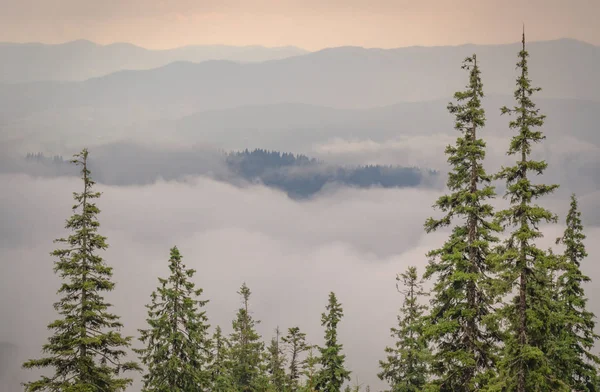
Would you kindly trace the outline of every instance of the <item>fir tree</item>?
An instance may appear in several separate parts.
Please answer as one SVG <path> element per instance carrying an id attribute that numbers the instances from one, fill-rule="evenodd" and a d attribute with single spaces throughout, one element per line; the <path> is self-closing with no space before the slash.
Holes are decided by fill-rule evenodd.
<path id="1" fill-rule="evenodd" d="M 272 338 L 271 343 L 268 349 L 268 371 L 270 380 L 270 384 L 274 389 L 275 391 L 284 392 L 288 389 L 288 381 L 284 370 L 285 360 L 284 352 L 280 344 L 280 332 L 278 327 L 276 330 L 276 336 Z"/>
<path id="2" fill-rule="evenodd" d="M 307 348 L 308 354 L 306 358 L 302 363 L 302 374 L 305 378 L 305 382 L 303 388 L 300 390 L 303 392 L 315 392 L 318 390 L 316 388 L 318 372 L 319 357 L 315 356 L 314 351 L 319 348 L 315 346 L 308 346 Z"/>
<path id="3" fill-rule="evenodd" d="M 583 287 L 583 283 L 589 282 L 590 278 L 582 273 L 580 266 L 582 261 L 588 256 L 583 242 L 586 238 L 576 197 L 572 194 L 569 212 L 566 219 L 566 228 L 563 236 L 556 240 L 557 244 L 562 243 L 565 247 L 561 265 L 562 273 L 559 277 L 557 294 L 561 305 L 561 320 L 558 338 L 561 348 L 557 362 L 557 369 L 560 379 L 565 381 L 573 391 L 597 391 L 598 380 L 597 367 L 600 362 L 600 358 L 591 352 L 595 342 L 600 337 L 594 332 L 595 324 L 595 315 L 586 309 L 587 301 Z"/>
<path id="4" fill-rule="evenodd" d="M 258 322 L 253 319 L 249 311 L 249 301 L 251 292 L 244 282 L 238 294 L 242 295 L 243 305 L 238 311 L 236 319 L 233 322 L 233 332 L 230 338 L 232 346 L 231 350 L 232 372 L 235 387 L 239 391 L 251 391 L 263 382 L 263 351 L 264 347 L 259 334 L 255 331 L 255 326 Z"/>
<path id="5" fill-rule="evenodd" d="M 222 333 L 220 326 L 217 326 L 213 335 L 211 347 L 212 351 L 210 367 L 209 366 L 211 391 L 218 392 L 236 392 L 231 373 L 232 364 L 230 360 L 231 350 L 231 346 L 229 341 Z"/>
<path id="6" fill-rule="evenodd" d="M 322 326 L 325 327 L 325 343 L 324 347 L 319 348 L 320 354 L 319 362 L 321 367 L 317 375 L 315 388 L 317 391 L 336 392 L 340 392 L 345 380 L 350 381 L 350 376 L 351 372 L 344 367 L 345 357 L 342 353 L 343 345 L 338 342 L 338 336 L 337 327 L 343 316 L 343 308 L 332 291 L 329 296 L 329 301 L 326 308 L 326 312 L 322 314 Z"/>
<path id="7" fill-rule="evenodd" d="M 99 223 L 97 217 L 100 211 L 93 201 L 100 197 L 100 193 L 92 191 L 94 183 L 88 169 L 88 151 L 85 149 L 74 156 L 73 163 L 82 167 L 83 192 L 72 194 L 76 202 L 73 208 L 74 213 L 66 223 L 66 228 L 73 232 L 70 236 L 55 241 L 65 244 L 65 248 L 55 250 L 52 255 L 58 258 L 53 268 L 63 281 L 58 293 L 62 297 L 54 306 L 61 317 L 47 326 L 55 332 L 42 348 L 47 357 L 27 361 L 23 366 L 27 368 L 54 368 L 54 374 L 50 376 L 42 376 L 39 380 L 25 384 L 26 391 L 49 391 L 104 392 L 123 391 L 132 383 L 132 379 L 123 377 L 121 373 L 140 369 L 136 362 L 120 362 L 126 355 L 126 350 L 131 344 L 131 337 L 123 337 L 118 331 L 123 327 L 118 316 L 108 312 L 111 305 L 103 298 L 102 293 L 112 291 L 116 285 L 111 281 L 112 270 L 96 252 L 107 249 L 106 238 L 98 234 Z"/>
<path id="8" fill-rule="evenodd" d="M 386 380 L 391 387 L 390 392 L 414 392 L 421 391 L 428 379 L 428 364 L 430 360 L 430 354 L 427 343 L 423 336 L 423 317 L 426 307 L 418 303 L 419 297 L 425 294 L 422 287 L 422 282 L 418 279 L 416 267 L 409 267 L 406 272 L 396 277 L 398 290 L 404 295 L 404 302 L 398 318 L 398 327 L 391 329 L 392 335 L 396 340 L 395 347 L 386 347 L 387 359 L 379 362 L 382 370 L 377 376 L 382 380 Z M 399 283 L 404 286 L 406 290 L 400 290 Z"/>
<path id="9" fill-rule="evenodd" d="M 303 352 L 307 351 L 308 347 L 306 343 L 306 334 L 302 333 L 298 327 L 288 328 L 288 334 L 281 339 L 287 346 L 288 352 L 290 356 L 289 369 L 289 386 L 291 391 L 293 392 L 297 391 L 299 387 L 300 367 L 299 358 Z"/>
<path id="10" fill-rule="evenodd" d="M 182 257 L 176 246 L 170 250 L 169 268 L 171 273 L 167 279 L 159 278 L 160 286 L 151 296 L 151 304 L 147 305 L 149 329 L 141 330 L 140 341 L 145 344 L 145 349 L 137 350 L 143 363 L 148 368 L 143 380 L 143 391 L 154 392 L 182 392 L 204 390 L 208 389 L 210 378 L 208 370 L 210 340 L 208 336 L 208 322 L 205 312 L 200 310 L 208 301 L 199 299 L 203 289 L 196 289 L 194 283 L 190 281 L 196 272 L 192 269 L 187 269 L 182 262 Z"/>
<path id="11" fill-rule="evenodd" d="M 493 222 L 493 207 L 485 201 L 495 196 L 494 188 L 490 185 L 491 179 L 483 167 L 486 143 L 478 136 L 478 131 L 485 126 L 485 113 L 480 101 L 484 95 L 477 59 L 474 55 L 464 60 L 463 68 L 469 72 L 469 83 L 465 91 L 455 93 L 456 104 L 450 103 L 448 107 L 449 112 L 455 115 L 455 129 L 461 132 L 454 146 L 448 146 L 445 151 L 452 169 L 449 173 L 447 185 L 450 193 L 439 198 L 435 206 L 446 214 L 441 219 L 427 219 L 425 226 L 427 233 L 455 224 L 449 238 L 442 247 L 429 253 L 430 261 L 425 274 L 426 278 L 437 277 L 433 290 L 432 307 L 426 334 L 436 348 L 431 370 L 437 377 L 435 383 L 441 391 L 477 391 L 482 389 L 494 375 L 496 345 L 499 338 L 491 316 L 498 298 L 499 289 L 498 282 L 493 278 L 490 246 L 499 240 L 494 235 L 501 229 Z"/>
<path id="12" fill-rule="evenodd" d="M 525 37 L 523 33 L 522 48 L 517 66 L 520 71 L 514 96 L 517 102 L 514 108 L 501 108 L 502 114 L 516 114 L 516 119 L 510 122 L 510 128 L 519 132 L 511 140 L 508 155 L 515 155 L 519 158 L 514 166 L 502 168 L 497 177 L 506 181 L 506 197 L 510 202 L 509 208 L 498 213 L 498 221 L 502 226 L 514 228 L 501 250 L 502 274 L 511 291 L 516 290 L 514 301 L 506 306 L 503 311 L 508 323 L 507 335 L 504 340 L 504 353 L 501 365 L 502 374 L 499 380 L 502 390 L 525 392 L 558 390 L 560 382 L 552 372 L 547 356 L 549 340 L 545 340 L 543 329 L 548 321 L 544 318 L 549 315 L 543 307 L 551 293 L 544 285 L 544 280 L 549 274 L 544 271 L 548 265 L 548 254 L 537 247 L 535 241 L 543 236 L 538 227 L 543 222 L 556 222 L 556 216 L 548 210 L 534 204 L 534 200 L 551 193 L 556 189 L 557 185 L 534 184 L 531 180 L 531 175 L 541 175 L 547 167 L 547 162 L 530 159 L 533 145 L 542 142 L 545 138 L 540 130 L 535 129 L 543 125 L 545 116 L 541 114 L 530 97 L 541 88 L 532 87 L 528 67 L 528 53 L 525 47 Z"/>

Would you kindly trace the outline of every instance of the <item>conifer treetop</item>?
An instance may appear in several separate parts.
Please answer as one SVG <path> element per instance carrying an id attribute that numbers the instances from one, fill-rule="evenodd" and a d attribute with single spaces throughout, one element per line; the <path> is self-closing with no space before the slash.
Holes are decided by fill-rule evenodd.
<path id="1" fill-rule="evenodd" d="M 51 376 L 43 376 L 36 381 L 25 383 L 25 391 L 100 391 L 115 392 L 125 390 L 132 382 L 131 378 L 123 377 L 123 372 L 140 370 L 139 365 L 132 361 L 123 361 L 132 338 L 123 336 L 118 332 L 123 326 L 118 316 L 109 312 L 112 305 L 105 300 L 101 293 L 112 291 L 116 285 L 111 281 L 112 270 L 97 252 L 107 249 L 106 238 L 97 232 L 100 225 L 96 216 L 101 212 L 92 200 L 100 197 L 100 193 L 91 191 L 94 184 L 87 165 L 88 151 L 84 149 L 73 157 L 72 163 L 81 166 L 81 175 L 83 182 L 83 189 L 81 193 L 74 192 L 73 215 L 66 221 L 66 228 L 72 232 L 69 236 L 55 240 L 66 247 L 50 253 L 58 259 L 54 265 L 54 271 L 63 281 L 58 291 L 60 299 L 53 305 L 61 317 L 47 326 L 53 333 L 41 350 L 49 356 L 39 359 L 30 360 L 24 363 L 24 368 L 52 368 L 55 373 Z"/>

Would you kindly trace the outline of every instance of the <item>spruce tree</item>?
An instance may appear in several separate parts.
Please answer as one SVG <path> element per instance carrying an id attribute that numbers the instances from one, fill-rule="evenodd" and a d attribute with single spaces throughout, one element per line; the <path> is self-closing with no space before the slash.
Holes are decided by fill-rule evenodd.
<path id="1" fill-rule="evenodd" d="M 303 386 L 300 390 L 303 392 L 314 392 L 318 390 L 316 388 L 318 372 L 319 358 L 314 353 L 315 349 L 319 348 L 315 346 L 308 346 L 307 348 L 308 354 L 306 358 L 302 363 L 302 374 L 305 378 L 305 382 Z"/>
<path id="2" fill-rule="evenodd" d="M 309 349 L 306 343 L 306 334 L 301 332 L 298 327 L 288 328 L 288 334 L 281 340 L 287 345 L 287 349 L 290 356 L 289 368 L 289 386 L 291 391 L 293 392 L 297 391 L 299 387 L 300 367 L 300 359 L 301 354 Z"/>
<path id="3" fill-rule="evenodd" d="M 94 202 L 101 194 L 92 190 L 94 182 L 88 169 L 88 150 L 84 149 L 73 157 L 72 163 L 82 167 L 83 192 L 73 194 L 75 201 L 73 208 L 74 213 L 66 223 L 66 228 L 73 232 L 67 237 L 55 241 L 65 244 L 65 248 L 56 250 L 50 253 L 58 259 L 54 265 L 54 270 L 63 281 L 57 293 L 62 296 L 54 305 L 61 317 L 47 326 L 54 332 L 42 349 L 47 356 L 40 359 L 28 360 L 23 366 L 27 368 L 53 368 L 53 374 L 25 384 L 25 390 L 30 392 L 37 391 L 108 392 L 123 391 L 132 383 L 132 379 L 124 377 L 121 373 L 140 369 L 136 362 L 121 362 L 131 344 L 131 337 L 123 337 L 118 331 L 123 327 L 118 316 L 109 312 L 111 305 L 106 302 L 102 294 L 114 290 L 115 284 L 111 281 L 112 268 L 106 264 L 98 252 L 107 249 L 106 238 L 98 233 L 99 223 L 97 217 L 100 211 Z"/>
<path id="4" fill-rule="evenodd" d="M 543 237 L 538 225 L 545 222 L 556 222 L 556 215 L 533 202 L 538 199 L 553 192 L 558 185 L 533 184 L 531 176 L 543 174 L 548 164 L 544 161 L 536 161 L 531 158 L 533 145 L 541 142 L 546 138 L 538 128 L 543 125 L 545 116 L 541 114 L 532 100 L 532 95 L 541 89 L 532 86 L 529 76 L 528 61 L 529 55 L 525 47 L 525 34 L 523 34 L 522 47 L 517 65 L 520 72 L 515 93 L 516 105 L 512 108 L 502 107 L 501 114 L 513 114 L 517 117 L 509 123 L 510 128 L 518 132 L 511 140 L 508 155 L 519 158 L 514 166 L 503 167 L 496 177 L 506 181 L 506 197 L 510 202 L 510 206 L 498 213 L 498 221 L 504 228 L 509 227 L 513 229 L 505 243 L 499 250 L 502 267 L 502 274 L 511 292 L 516 291 L 515 299 L 502 310 L 508 324 L 507 334 L 504 340 L 504 355 L 500 365 L 502 371 L 499 384 L 503 390 L 522 392 L 561 390 L 560 382 L 552 372 L 550 363 L 547 356 L 549 340 L 544 336 L 544 330 L 547 323 L 548 311 L 543 305 L 549 302 L 548 298 L 551 294 L 544 282 L 548 275 L 548 253 L 537 247 L 536 240 Z"/>
<path id="5" fill-rule="evenodd" d="M 447 110 L 455 116 L 455 129 L 460 132 L 455 144 L 447 147 L 445 151 L 452 169 L 449 173 L 447 185 L 450 193 L 439 198 L 434 206 L 445 213 L 440 219 L 429 218 L 424 226 L 428 233 L 446 226 L 454 225 L 450 236 L 443 246 L 429 253 L 430 261 L 425 274 L 426 278 L 436 277 L 426 335 L 436 347 L 431 369 L 436 377 L 435 384 L 442 391 L 478 391 L 485 387 L 494 376 L 496 347 L 498 339 L 497 329 L 491 316 L 498 301 L 499 285 L 493 274 L 491 246 L 498 241 L 495 235 L 500 229 L 493 221 L 493 208 L 487 201 L 496 195 L 490 179 L 483 166 L 486 143 L 477 134 L 485 125 L 485 112 L 480 103 L 484 95 L 480 69 L 475 55 L 464 60 L 463 68 L 469 72 L 469 82 L 465 91 L 455 93 L 454 97 L 457 103 L 450 103 Z"/>
<path id="6" fill-rule="evenodd" d="M 232 345 L 231 351 L 232 373 L 234 384 L 238 391 L 254 391 L 258 384 L 263 384 L 263 354 L 264 346 L 260 336 L 256 331 L 255 327 L 258 322 L 253 319 L 249 310 L 249 303 L 251 292 L 244 282 L 238 294 L 242 295 L 243 305 L 238 311 L 236 318 L 233 322 L 233 333 L 231 334 L 230 341 Z"/>
<path id="7" fill-rule="evenodd" d="M 288 381 L 284 370 L 285 362 L 285 357 L 282 346 L 280 344 L 280 331 L 278 327 L 276 330 L 276 336 L 272 338 L 271 343 L 268 349 L 268 371 L 270 384 L 275 391 L 284 392 L 288 390 Z"/>
<path id="8" fill-rule="evenodd" d="M 231 351 L 231 345 L 227 337 L 222 334 L 221 326 L 217 326 L 213 335 L 211 347 L 212 348 L 211 359 L 209 370 L 210 374 L 210 391 L 219 392 L 236 392 L 231 372 L 232 364 L 230 359 Z"/>
<path id="9" fill-rule="evenodd" d="M 428 381 L 428 366 L 431 354 L 423 334 L 424 323 L 423 317 L 426 306 L 419 304 L 419 298 L 425 294 L 422 284 L 417 275 L 417 268 L 409 267 L 406 272 L 396 277 L 398 290 L 404 295 L 404 302 L 398 317 L 398 327 L 390 329 L 396 341 L 394 347 L 386 347 L 387 359 L 380 362 L 381 371 L 377 376 L 382 380 L 386 380 L 391 387 L 390 392 L 414 392 L 421 391 Z M 401 290 L 399 286 L 401 284 L 405 289 Z"/>
<path id="10" fill-rule="evenodd" d="M 562 237 L 557 239 L 557 244 L 562 243 L 565 248 L 561 266 L 562 273 L 558 278 L 557 293 L 561 308 L 560 329 L 558 335 L 558 340 L 560 344 L 556 369 L 559 373 L 560 379 L 565 381 L 573 391 L 597 391 L 598 381 L 597 367 L 600 363 L 600 358 L 591 352 L 595 342 L 600 337 L 594 332 L 595 324 L 595 315 L 586 309 L 587 303 L 583 284 L 590 281 L 589 277 L 583 274 L 580 268 L 582 261 L 588 256 L 583 241 L 586 239 L 576 196 L 572 194 L 569 212 L 566 218 L 566 228 Z"/>
<path id="11" fill-rule="evenodd" d="M 209 387 L 210 376 L 208 369 L 210 349 L 210 340 L 208 336 L 208 320 L 204 311 L 199 310 L 209 301 L 199 299 L 203 289 L 196 289 L 192 279 L 196 270 L 186 268 L 182 261 L 182 256 L 176 246 L 170 250 L 169 268 L 171 273 L 167 279 L 159 278 L 160 286 L 151 295 L 151 304 L 147 305 L 149 329 L 140 330 L 140 341 L 146 345 L 144 349 L 136 350 L 147 370 L 143 378 L 143 392 L 183 392 L 205 390 Z"/>
<path id="12" fill-rule="evenodd" d="M 326 312 L 322 314 L 322 326 L 325 327 L 325 346 L 319 348 L 320 354 L 319 362 L 322 367 L 317 374 L 315 388 L 317 391 L 336 392 L 340 392 L 343 384 L 346 380 L 350 381 L 350 376 L 351 372 L 346 369 L 344 364 L 345 360 L 345 354 L 342 354 L 343 345 L 338 342 L 338 336 L 337 327 L 343 316 L 343 308 L 332 291 L 329 296 L 329 301 L 326 308 Z"/>

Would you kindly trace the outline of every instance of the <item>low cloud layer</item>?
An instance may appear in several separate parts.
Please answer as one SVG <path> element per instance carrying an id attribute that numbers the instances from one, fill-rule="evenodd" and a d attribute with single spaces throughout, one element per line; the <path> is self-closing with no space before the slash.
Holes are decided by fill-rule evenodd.
<path id="1" fill-rule="evenodd" d="M 104 194 L 99 201 L 101 232 L 108 237 L 110 247 L 103 256 L 115 269 L 116 291 L 108 296 L 125 323 L 125 333 L 137 336 L 136 329 L 144 327 L 145 308 L 158 277 L 166 274 L 169 247 L 177 245 L 183 254 L 185 263 L 198 271 L 195 280 L 211 301 L 207 308 L 211 323 L 229 329 L 236 310 L 240 304 L 236 291 L 245 280 L 253 292 L 252 305 L 254 316 L 262 321 L 259 328 L 266 340 L 276 327 L 286 328 L 297 325 L 306 331 L 311 343 L 322 344 L 320 314 L 324 309 L 329 291 L 335 291 L 344 306 L 345 315 L 340 331 L 350 367 L 361 382 L 378 388 L 377 368 L 402 299 L 395 289 L 395 274 L 414 264 L 422 270 L 426 263 L 425 252 L 444 242 L 444 233 L 426 235 L 421 228 L 424 220 L 433 213 L 430 207 L 438 195 L 437 191 L 414 189 L 392 190 L 332 190 L 311 201 L 297 202 L 278 192 L 262 187 L 240 188 L 198 177 L 186 183 L 158 183 L 147 186 L 115 187 L 97 186 Z M 0 329 L 0 341 L 17 345 L 18 354 L 11 357 L 12 383 L 26 379 L 31 373 L 16 371 L 21 361 L 37 355 L 47 335 L 46 324 L 56 316 L 51 306 L 59 283 L 52 272 L 52 240 L 65 234 L 63 221 L 70 215 L 71 193 L 80 189 L 79 180 L 71 178 L 36 179 L 23 175 L 0 175 L 0 181 L 5 185 L 0 192 L 0 218 L 2 222 L 0 241 L 0 308 L 4 319 Z M 600 250 L 593 240 L 600 235 L 600 228 L 588 228 L 590 261 L 598 256 Z M 562 229 L 557 225 L 548 230 L 544 241 L 548 246 Z M 583 266 L 595 280 L 600 279 L 600 270 L 588 262 Z M 600 303 L 591 302 L 592 309 L 600 315 Z M 592 298 L 600 292 L 590 287 L 587 294 Z M 561 206 L 567 201 L 555 200 L 549 204 Z"/>

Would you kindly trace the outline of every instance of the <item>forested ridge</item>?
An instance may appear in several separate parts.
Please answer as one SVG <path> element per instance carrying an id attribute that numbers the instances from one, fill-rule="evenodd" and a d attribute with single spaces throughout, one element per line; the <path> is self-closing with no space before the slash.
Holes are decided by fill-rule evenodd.
<path id="1" fill-rule="evenodd" d="M 227 170 L 235 177 L 251 183 L 257 183 L 286 192 L 291 197 L 297 199 L 307 198 L 316 194 L 329 184 L 334 184 L 360 188 L 378 187 L 387 188 L 399 188 L 421 186 L 432 186 L 438 177 L 437 171 L 412 167 L 383 165 L 345 166 L 330 164 L 305 155 L 259 149 L 223 153 L 218 156 Z M 187 156 L 173 157 L 166 162 L 152 162 L 151 169 L 140 173 L 126 166 L 118 166 L 116 174 L 101 166 L 105 160 L 113 158 L 109 156 L 99 162 L 90 158 L 89 167 L 96 173 L 95 178 L 100 183 L 123 185 L 152 183 L 159 178 L 166 180 L 179 180 L 188 175 L 211 175 L 211 167 L 202 156 L 203 152 L 197 152 Z M 49 175 L 77 175 L 76 169 L 61 156 L 47 156 L 40 152 L 27 154 L 25 158 L 27 162 L 43 165 Z M 212 174 L 217 180 L 232 181 L 229 175 L 216 175 L 212 169 Z M 35 172 L 35 166 L 30 168 Z"/>
<path id="2" fill-rule="evenodd" d="M 581 272 L 581 263 L 586 261 L 585 230 L 576 195 L 572 196 L 568 214 L 562 218 L 536 203 L 556 190 L 559 185 L 538 183 L 538 176 L 551 169 L 544 161 L 535 160 L 533 153 L 544 140 L 542 128 L 546 116 L 536 108 L 534 96 L 540 89 L 530 80 L 525 35 L 518 56 L 514 106 L 501 108 L 513 137 L 506 149 L 514 164 L 489 174 L 484 168 L 486 153 L 486 116 L 481 103 L 485 96 L 485 74 L 480 68 L 476 54 L 464 60 L 463 67 L 468 77 L 465 89 L 456 93 L 447 110 L 455 117 L 456 143 L 445 148 L 449 166 L 446 193 L 435 202 L 433 216 L 423 224 L 427 233 L 449 228 L 447 240 L 428 253 L 429 261 L 422 276 L 414 266 L 396 276 L 397 288 L 403 298 L 396 325 L 390 330 L 394 343 L 381 354 L 379 379 L 387 381 L 390 392 L 463 392 L 480 391 L 497 392 L 600 391 L 599 359 L 592 350 L 599 336 L 595 332 L 595 317 L 588 309 L 583 285 L 591 280 Z M 170 250 L 167 275 L 158 278 L 158 287 L 149 295 L 147 325 L 136 338 L 121 335 L 120 317 L 112 312 L 102 293 L 120 289 L 112 281 L 111 263 L 100 256 L 109 241 L 99 233 L 99 210 L 93 201 L 99 197 L 88 164 L 88 152 L 86 148 L 71 161 L 81 169 L 82 191 L 74 194 L 73 215 L 66 221 L 70 236 L 57 240 L 62 246 L 53 252 L 55 271 L 63 281 L 55 307 L 60 317 L 48 325 L 52 334 L 42 349 L 43 355 L 24 364 L 25 368 L 42 368 L 45 375 L 24 385 L 26 391 L 58 391 L 81 392 L 124 391 L 131 386 L 133 372 L 143 373 L 143 391 L 369 391 L 369 386 L 353 385 L 353 375 L 345 361 L 344 344 L 339 338 L 338 327 L 344 320 L 343 302 L 332 292 L 323 300 L 324 310 L 320 317 L 324 337 L 320 343 L 310 342 L 297 326 L 286 326 L 265 339 L 255 330 L 259 321 L 252 312 L 252 290 L 242 281 L 239 292 L 241 304 L 229 328 L 210 325 L 210 315 L 203 310 L 208 301 L 219 301 L 204 297 L 202 289 L 196 286 L 195 271 L 184 264 L 185 257 L 175 245 Z M 249 157 L 252 164 L 243 168 L 249 177 L 263 175 L 264 160 L 273 160 L 277 166 L 310 166 L 316 163 L 305 157 L 260 151 L 244 152 L 228 156 L 233 165 Z M 554 224 L 561 220 L 566 228 L 555 249 L 539 248 L 543 224 Z M 495 184 L 502 184 L 504 195 L 496 194 Z M 502 198 L 501 208 L 495 209 L 493 201 Z"/>

